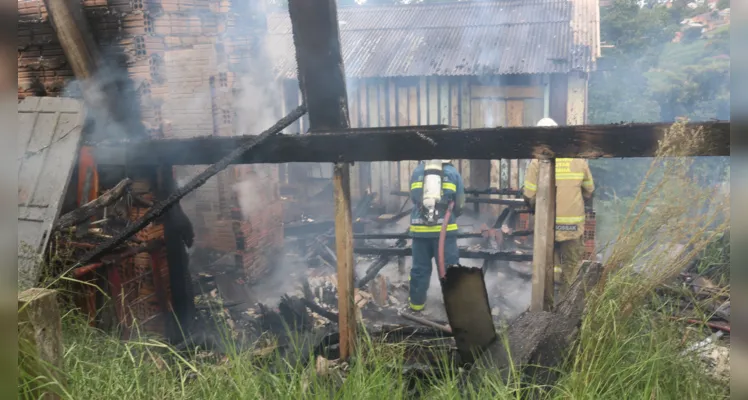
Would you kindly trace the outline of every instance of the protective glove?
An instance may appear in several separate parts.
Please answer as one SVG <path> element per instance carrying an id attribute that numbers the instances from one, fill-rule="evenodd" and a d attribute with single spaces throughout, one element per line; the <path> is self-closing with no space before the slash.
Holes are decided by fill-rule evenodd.
<path id="1" fill-rule="evenodd" d="M 593 198 L 591 197 L 589 198 L 584 198 L 584 206 L 585 212 L 592 212 L 593 210 Z"/>
<path id="2" fill-rule="evenodd" d="M 525 196 L 523 196 L 524 201 L 526 205 L 529 209 L 532 214 L 534 214 L 535 208 L 535 202 L 533 201 L 529 198 Z"/>

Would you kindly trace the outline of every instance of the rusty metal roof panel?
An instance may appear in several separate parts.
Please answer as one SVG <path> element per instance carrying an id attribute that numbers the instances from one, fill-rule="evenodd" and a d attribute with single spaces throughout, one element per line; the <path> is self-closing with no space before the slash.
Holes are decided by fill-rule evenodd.
<path id="1" fill-rule="evenodd" d="M 402 6 L 340 7 L 339 20 L 346 75 L 354 78 L 438 75 L 450 76 L 492 74 L 542 73 L 564 73 L 574 70 L 588 70 L 593 64 L 593 51 L 585 50 L 594 43 L 577 43 L 578 32 L 573 29 L 575 16 L 589 17 L 589 12 L 583 13 L 575 11 L 579 4 L 597 4 L 597 0 L 499 0 L 501 1 L 430 4 Z M 296 66 L 290 21 L 286 13 L 274 13 L 268 19 L 268 49 L 274 61 L 275 72 L 281 77 L 292 78 L 296 76 Z M 599 25 L 596 21 L 586 21 L 586 27 Z"/>
<path id="2" fill-rule="evenodd" d="M 59 212 L 78 153 L 84 115 L 81 101 L 69 98 L 37 97 L 26 97 L 18 106 L 19 135 L 17 144 L 18 180 L 18 283 L 21 290 L 35 285 L 40 277 L 42 256 L 49 240 L 50 230 Z"/>

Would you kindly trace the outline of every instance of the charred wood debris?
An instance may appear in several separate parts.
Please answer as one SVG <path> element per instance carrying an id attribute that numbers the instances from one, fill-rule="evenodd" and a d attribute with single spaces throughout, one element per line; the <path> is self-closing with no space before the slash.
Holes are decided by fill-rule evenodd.
<path id="1" fill-rule="evenodd" d="M 148 208 L 154 206 L 150 194 L 142 195 L 133 190 L 133 180 L 125 178 L 110 189 L 105 191 L 93 200 L 59 217 L 53 225 L 56 240 L 54 246 L 56 251 L 70 259 L 79 259 L 88 251 L 120 234 L 130 224 L 134 208 Z M 145 240 L 137 236 L 130 236 L 119 245 L 112 248 L 94 263 L 78 263 L 71 273 L 74 277 L 78 278 L 97 270 L 107 265 L 114 265 L 129 257 L 139 253 L 154 250 L 164 245 L 163 239 Z"/>
<path id="2" fill-rule="evenodd" d="M 188 338 L 176 346 L 181 349 L 197 347 L 218 354 L 227 352 L 225 331 L 218 327 L 229 327 L 230 335 L 241 348 L 252 350 L 255 355 L 265 355 L 277 350 L 291 358 L 302 357 L 310 351 L 318 356 L 318 368 L 326 371 L 335 366 L 338 315 L 333 223 L 324 208 L 331 191 L 324 187 L 317 195 L 302 199 L 285 196 L 291 207 L 304 203 L 304 212 L 295 213 L 285 225 L 287 254 L 280 262 L 294 262 L 299 267 L 283 279 L 294 283 L 280 286 L 289 290 L 264 304 L 240 276 L 227 273 L 218 265 L 211 270 L 193 275 L 197 320 Z M 365 193 L 353 209 L 357 265 L 368 264 L 366 268 L 357 268 L 355 301 L 358 308 L 358 320 L 372 336 L 395 342 L 414 343 L 408 354 L 410 367 L 419 375 L 429 370 L 431 361 L 436 362 L 437 353 L 446 351 L 459 361 L 449 322 L 424 316 L 414 317 L 400 312 L 407 304 L 407 282 L 403 262 L 409 248 L 407 230 L 402 230 L 404 220 L 411 210 L 407 198 L 397 213 L 382 214 L 373 206 L 377 193 Z M 729 247 L 729 232 L 706 250 L 702 258 L 694 261 L 674 280 L 657 289 L 658 307 L 666 319 L 682 322 L 685 326 L 684 342 L 694 342 L 687 350 L 700 352 L 712 371 L 719 371 L 720 341 L 730 340 Z M 59 246 L 64 243 L 79 255 L 113 239 L 133 224 L 127 210 L 134 206 L 144 208 L 153 207 L 154 202 L 133 192 L 131 180 L 126 178 L 94 200 L 60 217 L 55 224 Z M 526 209 L 521 206 L 505 208 L 491 227 L 484 225 L 472 232 L 460 232 L 460 239 L 472 239 L 472 246 L 461 246 L 462 257 L 483 259 L 483 273 L 502 268 L 516 277 L 530 282 L 530 270 L 507 261 L 528 261 L 532 258 L 528 246 L 515 239 L 531 237 L 532 232 L 502 233 L 500 228 Z M 509 337 L 527 344 L 529 338 L 535 341 L 528 351 L 518 352 L 510 358 L 498 348 L 487 348 L 492 362 L 518 362 L 526 364 L 541 361 L 546 367 L 557 362 L 539 353 L 549 339 L 529 335 L 541 322 L 561 327 L 559 312 L 532 315 L 527 312 L 508 316 L 492 309 L 495 325 L 506 325 Z M 109 250 L 96 262 L 75 268 L 73 277 L 81 277 L 102 267 L 119 263 L 139 252 L 146 252 L 164 244 L 157 241 L 145 241 L 131 235 L 121 244 Z M 560 299 L 558 304 L 567 304 L 564 318 L 578 321 L 568 326 L 569 334 L 579 322 L 584 304 L 576 293 L 574 298 Z M 379 273 L 387 266 L 398 269 L 402 279 L 391 280 Z M 429 351 L 414 345 L 425 340 L 435 343 Z M 600 264 L 588 264 L 585 270 L 596 270 Z M 309 217 L 315 210 L 324 217 L 320 219 Z M 491 194 L 491 190 L 471 190 L 481 194 Z M 237 295 L 237 289 L 245 291 Z"/>
<path id="3" fill-rule="evenodd" d="M 204 323 L 194 325 L 205 328 L 193 334 L 189 344 L 207 346 L 220 351 L 223 346 L 216 333 L 211 330 L 217 316 L 232 328 L 234 338 L 248 346 L 256 345 L 257 339 L 272 334 L 274 346 L 283 347 L 300 334 L 320 340 L 320 335 L 337 335 L 337 286 L 334 226 L 330 207 L 331 185 L 323 185 L 317 194 L 309 196 L 298 193 L 303 191 L 286 188 L 283 198 L 287 205 L 283 210 L 296 210 L 285 214 L 286 254 L 275 268 L 282 277 L 271 275 L 254 285 L 248 285 L 243 276 L 226 272 L 219 264 L 196 274 L 196 304 Z M 410 332 L 411 338 L 451 337 L 450 327 L 445 317 L 434 318 L 428 315 L 416 318 L 401 312 L 407 304 L 408 291 L 407 274 L 404 263 L 410 249 L 407 231 L 407 218 L 411 210 L 410 199 L 405 199 L 397 212 L 386 214 L 374 206 L 377 193 L 367 192 L 355 203 L 352 212 L 356 259 L 355 296 L 359 323 L 365 325 L 368 332 Z M 522 231 L 503 235 L 496 229 L 513 217 L 512 207 L 507 207 L 490 229 L 485 224 L 460 235 L 461 249 L 462 255 L 482 262 L 486 271 L 504 268 L 512 275 L 527 282 L 532 278 L 528 267 L 509 265 L 509 261 L 531 261 L 531 250 L 516 243 L 508 245 L 501 239 L 527 239 L 531 233 Z M 274 286 L 280 290 L 268 299 L 261 298 Z M 498 323 L 503 314 L 497 307 L 493 311 L 494 321 Z M 389 274 L 381 273 L 388 266 Z M 449 348 L 455 344 L 449 339 Z M 467 224 L 463 229 L 470 230 Z"/>

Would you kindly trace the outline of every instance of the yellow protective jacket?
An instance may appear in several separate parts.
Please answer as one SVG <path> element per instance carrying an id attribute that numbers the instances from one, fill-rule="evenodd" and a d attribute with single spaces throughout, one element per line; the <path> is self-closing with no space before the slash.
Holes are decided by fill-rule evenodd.
<path id="1" fill-rule="evenodd" d="M 583 235 L 585 219 L 584 198 L 590 198 L 594 190 L 594 184 L 587 160 L 581 159 L 560 158 L 555 160 L 556 202 L 555 241 L 560 242 L 579 238 Z M 527 167 L 523 189 L 523 195 L 529 199 L 534 204 L 537 188 L 539 168 L 538 160 L 532 160 Z"/>

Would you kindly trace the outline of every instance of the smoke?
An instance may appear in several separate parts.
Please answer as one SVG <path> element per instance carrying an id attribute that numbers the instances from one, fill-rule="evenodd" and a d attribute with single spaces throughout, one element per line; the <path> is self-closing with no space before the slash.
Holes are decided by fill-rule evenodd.
<path id="1" fill-rule="evenodd" d="M 725 96 L 729 105 L 729 33 L 706 29 L 694 38 L 678 41 L 680 31 L 689 24 L 681 23 L 687 18 L 705 11 L 688 10 L 685 2 L 677 1 L 669 8 L 660 2 L 647 2 L 643 5 L 633 1 L 617 1 L 601 9 L 601 39 L 605 45 L 597 71 L 591 74 L 588 92 L 588 107 L 589 123 L 594 124 L 625 122 L 673 122 L 678 118 L 686 118 L 693 121 L 730 118 L 729 107 L 725 107 Z M 636 194 L 653 159 L 640 159 L 593 160 L 589 162 L 596 185 L 595 203 L 598 214 L 598 248 L 613 237 L 620 223 L 618 216 Z M 696 157 L 689 170 L 690 176 L 706 187 L 726 182 L 729 158 L 721 157 Z"/>

